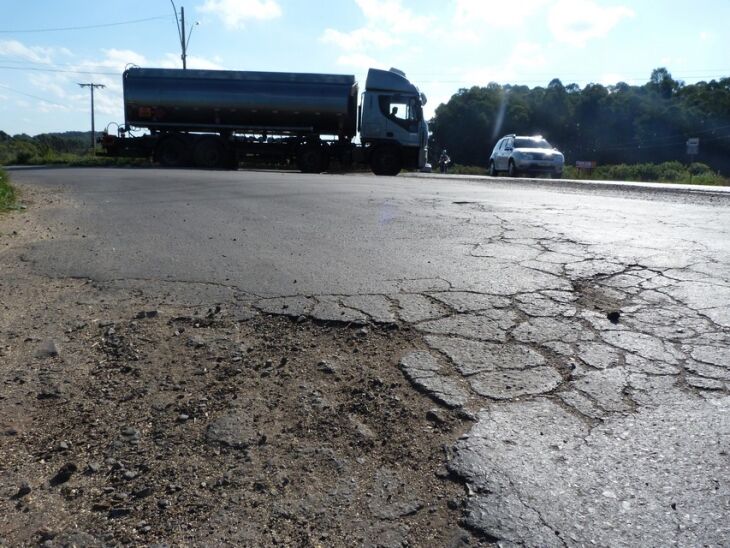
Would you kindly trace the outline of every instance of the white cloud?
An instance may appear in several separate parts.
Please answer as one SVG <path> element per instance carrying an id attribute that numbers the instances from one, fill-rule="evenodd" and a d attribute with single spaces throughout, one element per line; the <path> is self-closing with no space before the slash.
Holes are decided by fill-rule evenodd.
<path id="1" fill-rule="evenodd" d="M 101 61 L 93 61 L 82 62 L 86 65 L 106 67 L 115 70 L 121 71 L 129 65 L 147 66 L 149 63 L 145 56 L 132 50 L 121 50 L 113 48 L 102 50 L 105 56 Z"/>
<path id="2" fill-rule="evenodd" d="M 188 68 L 193 69 L 218 70 L 222 70 L 225 68 L 215 60 L 212 60 L 201 57 L 188 55 L 186 62 Z M 182 68 L 182 62 L 179 55 L 171 53 L 169 53 L 160 61 L 154 65 L 163 68 Z"/>
<path id="3" fill-rule="evenodd" d="M 50 63 L 54 52 L 54 48 L 32 47 L 27 46 L 16 40 L 9 40 L 5 41 L 0 41 L 0 56 L 13 57 L 27 61 L 38 63 Z"/>
<path id="4" fill-rule="evenodd" d="M 580 47 L 584 46 L 586 42 L 592 39 L 604 37 L 625 18 L 630 18 L 635 15 L 634 11 L 624 6 L 608 6 L 604 7 L 592 0 L 560 0 L 551 8 L 548 19 L 548 25 L 556 41 L 565 43 Z"/>
<path id="5" fill-rule="evenodd" d="M 516 44 L 509 55 L 500 64 L 468 70 L 463 73 L 461 79 L 469 85 L 479 85 L 484 86 L 490 82 L 507 83 L 514 84 L 524 80 L 523 68 L 527 73 L 547 66 L 547 60 L 543 47 L 539 44 L 528 42 L 521 42 Z"/>
<path id="6" fill-rule="evenodd" d="M 599 83 L 605 86 L 612 86 L 617 84 L 620 82 L 625 82 L 628 80 L 625 76 L 618 73 L 607 73 L 600 76 L 598 80 Z"/>
<path id="7" fill-rule="evenodd" d="M 370 23 L 380 26 L 387 26 L 391 32 L 405 33 L 410 32 L 423 32 L 429 28 L 433 21 L 433 17 L 418 15 L 402 5 L 401 0 L 356 0 L 357 5 L 359 6 L 365 17 Z"/>
<path id="8" fill-rule="evenodd" d="M 321 38 L 321 42 L 333 44 L 345 51 L 364 50 L 370 47 L 385 48 L 393 46 L 400 43 L 391 33 L 376 29 L 366 27 L 358 29 L 349 33 L 342 32 L 332 29 L 326 29 Z"/>
<path id="9" fill-rule="evenodd" d="M 516 44 L 506 64 L 508 66 L 518 67 L 532 69 L 542 68 L 546 66 L 547 62 L 544 52 L 543 47 L 539 44 L 527 42 L 521 42 Z"/>
<path id="10" fill-rule="evenodd" d="M 338 57 L 337 62 L 338 65 L 345 66 L 355 69 L 365 70 L 369 68 L 385 68 L 387 67 L 375 59 L 365 54 L 359 53 L 354 53 L 350 54 L 345 54 Z"/>
<path id="11" fill-rule="evenodd" d="M 268 20 L 277 18 L 282 15 L 282 9 L 276 0 L 206 0 L 204 4 L 197 9 L 201 12 L 213 14 L 219 18 L 228 29 L 241 29 L 247 20 Z"/>
<path id="12" fill-rule="evenodd" d="M 454 23 L 458 26 L 489 25 L 497 27 L 515 27 L 521 25 L 526 18 L 534 15 L 551 0 L 521 0 L 514 2 L 499 0 L 456 0 Z"/>
<path id="13" fill-rule="evenodd" d="M 415 33 L 419 36 L 432 29 L 434 17 L 419 15 L 410 9 L 403 6 L 402 0 L 355 0 L 365 19 L 365 25 L 352 31 L 345 32 L 330 28 L 326 29 L 320 38 L 321 42 L 334 45 L 340 50 L 340 55 L 337 60 L 338 64 L 362 69 L 370 67 L 382 67 L 383 65 L 371 57 L 370 51 L 375 48 L 382 50 L 404 44 L 404 40 L 399 37 L 404 34 Z"/>

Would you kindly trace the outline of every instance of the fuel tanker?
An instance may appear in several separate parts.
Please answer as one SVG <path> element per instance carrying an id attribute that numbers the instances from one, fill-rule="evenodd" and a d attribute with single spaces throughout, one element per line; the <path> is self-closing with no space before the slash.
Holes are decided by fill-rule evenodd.
<path id="1" fill-rule="evenodd" d="M 165 166 L 212 168 L 236 168 L 250 160 L 273 159 L 294 164 L 303 172 L 316 173 L 328 170 L 331 161 L 336 161 L 341 169 L 357 164 L 369 166 L 376 175 L 395 175 L 403 169 L 420 169 L 426 165 L 428 130 L 422 111 L 427 99 L 398 69 L 382 70 L 370 69 L 361 95 L 355 77 L 350 75 L 144 68 L 134 67 L 123 72 L 124 110 L 125 120 L 114 136 L 106 131 L 100 140 L 106 154 L 113 156 L 149 157 Z"/>

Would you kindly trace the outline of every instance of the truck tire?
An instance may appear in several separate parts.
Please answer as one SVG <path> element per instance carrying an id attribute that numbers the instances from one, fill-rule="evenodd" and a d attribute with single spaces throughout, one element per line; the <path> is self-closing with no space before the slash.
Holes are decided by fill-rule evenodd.
<path id="1" fill-rule="evenodd" d="M 389 148 L 379 148 L 373 151 L 371 158 L 371 169 L 374 174 L 380 176 L 393 176 L 398 175 L 402 167 L 402 162 L 400 154 L 396 149 L 388 147 Z"/>
<path id="2" fill-rule="evenodd" d="M 188 148 L 183 140 L 176 137 L 168 137 L 159 144 L 157 149 L 156 156 L 161 165 L 168 167 L 180 167 L 185 165 L 188 155 Z"/>
<path id="3" fill-rule="evenodd" d="M 324 170 L 325 164 L 324 152 L 322 147 L 317 145 L 305 145 L 300 150 L 297 156 L 297 167 L 304 173 L 320 173 Z"/>
<path id="4" fill-rule="evenodd" d="M 211 169 L 224 167 L 227 157 L 227 152 L 225 144 L 218 139 L 213 137 L 209 137 L 201 139 L 197 142 L 194 148 L 193 155 L 194 161 L 196 166 L 202 168 Z"/>

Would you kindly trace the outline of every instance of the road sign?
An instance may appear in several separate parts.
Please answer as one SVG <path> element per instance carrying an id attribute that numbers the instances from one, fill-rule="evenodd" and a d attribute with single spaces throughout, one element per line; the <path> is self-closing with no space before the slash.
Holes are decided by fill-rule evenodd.
<path id="1" fill-rule="evenodd" d="M 596 162 L 594 161 L 576 161 L 576 168 L 581 169 L 592 169 L 596 167 Z"/>
<path id="2" fill-rule="evenodd" d="M 686 143 L 687 147 L 687 154 L 691 156 L 696 156 L 699 152 L 699 138 L 689 138 Z"/>

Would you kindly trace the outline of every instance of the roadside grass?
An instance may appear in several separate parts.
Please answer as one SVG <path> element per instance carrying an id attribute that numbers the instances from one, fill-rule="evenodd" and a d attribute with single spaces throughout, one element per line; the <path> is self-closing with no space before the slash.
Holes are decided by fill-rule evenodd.
<path id="1" fill-rule="evenodd" d="M 56 165 L 60 166 L 64 165 L 74 167 L 103 167 L 107 166 L 114 167 L 145 166 L 151 165 L 150 161 L 145 158 L 120 158 L 101 155 L 66 153 L 47 151 L 46 153 L 40 154 L 17 154 L 4 159 L 4 165 L 23 165 L 27 166 L 42 165 Z"/>
<path id="2" fill-rule="evenodd" d="M 730 186 L 730 180 L 715 172 L 707 165 L 702 163 L 683 164 L 677 161 L 672 161 L 659 164 L 625 164 L 598 166 L 589 173 L 571 166 L 565 166 L 564 177 L 571 179 L 602 180 L 647 182 L 723 186 Z"/>
<path id="3" fill-rule="evenodd" d="M 5 211 L 14 208 L 16 203 L 17 195 L 15 188 L 11 185 L 6 172 L 0 169 L 0 211 Z"/>
<path id="4" fill-rule="evenodd" d="M 565 167 L 563 177 L 567 179 L 599 180 L 649 182 L 722 186 L 730 186 L 730 179 L 715 172 L 708 165 L 701 163 L 683 164 L 677 161 L 672 161 L 659 164 L 623 164 L 599 166 L 589 172 L 567 165 Z M 455 164 L 448 169 L 448 173 L 458 175 L 487 175 L 487 169 L 483 167 Z M 434 165 L 434 173 L 438 172 L 438 167 Z"/>
<path id="5" fill-rule="evenodd" d="M 454 164 L 448 168 L 448 172 L 447 173 L 459 175 L 487 175 L 488 173 L 486 168 L 479 166 L 470 166 L 458 164 Z M 437 173 L 439 170 L 438 164 L 436 162 L 433 169 L 434 173 Z"/>

